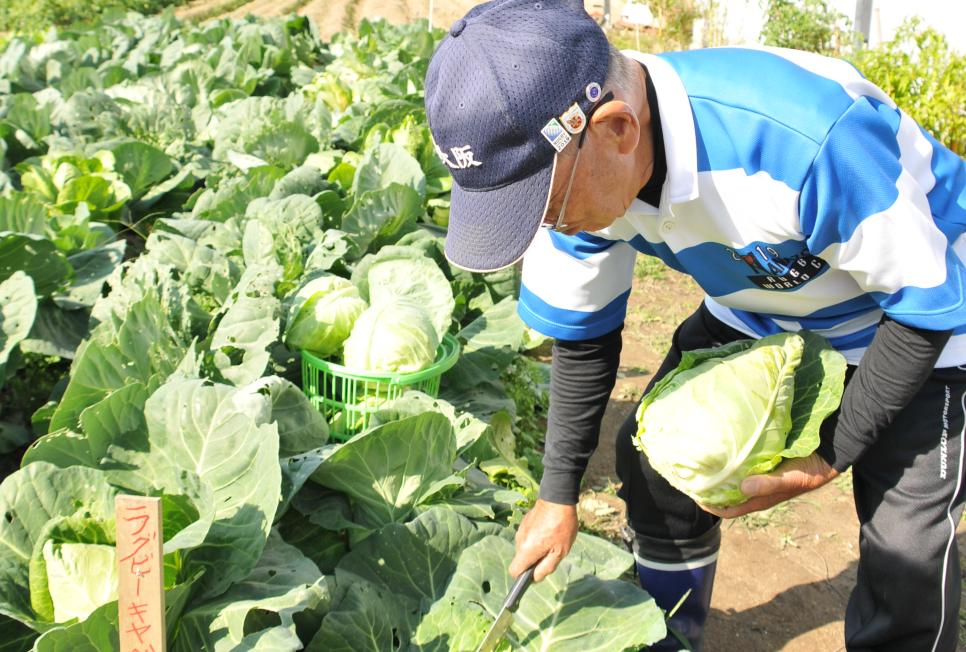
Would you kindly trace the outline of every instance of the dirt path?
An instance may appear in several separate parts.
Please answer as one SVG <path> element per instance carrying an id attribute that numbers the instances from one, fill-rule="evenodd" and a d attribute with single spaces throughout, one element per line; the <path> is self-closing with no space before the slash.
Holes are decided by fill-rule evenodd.
<path id="1" fill-rule="evenodd" d="M 344 30 L 348 11 L 355 8 L 358 0 L 312 0 L 296 12 L 300 15 L 308 17 L 318 28 L 321 40 L 328 40 L 336 33 Z"/>
<path id="2" fill-rule="evenodd" d="M 364 17 L 372 19 L 381 17 L 392 23 L 401 23 L 410 22 L 418 18 L 426 17 L 427 6 L 420 11 L 416 11 L 418 3 L 410 2 L 406 0 L 360 0 L 356 13 L 357 21 Z"/>
<path id="3" fill-rule="evenodd" d="M 211 15 L 213 10 L 219 7 L 226 5 L 229 0 L 196 0 L 175 9 L 175 14 L 179 19 L 186 20 L 197 20 L 200 18 Z"/>
<path id="4" fill-rule="evenodd" d="M 429 0 L 311 0 L 307 3 L 303 0 L 253 0 L 229 11 L 218 11 L 219 7 L 230 8 L 232 0 L 196 0 L 177 9 L 176 16 L 189 20 L 212 16 L 221 17 L 243 17 L 249 14 L 260 16 L 277 16 L 292 12 L 309 17 L 318 27 L 321 38 L 326 40 L 336 33 L 355 26 L 364 18 L 382 17 L 396 24 L 429 17 Z M 433 26 L 447 28 L 477 3 L 473 0 L 435 0 L 433 4 Z"/>
<path id="5" fill-rule="evenodd" d="M 227 14 L 226 17 L 239 18 L 249 15 L 270 17 L 283 15 L 292 11 L 298 3 L 298 0 L 254 0 Z"/>

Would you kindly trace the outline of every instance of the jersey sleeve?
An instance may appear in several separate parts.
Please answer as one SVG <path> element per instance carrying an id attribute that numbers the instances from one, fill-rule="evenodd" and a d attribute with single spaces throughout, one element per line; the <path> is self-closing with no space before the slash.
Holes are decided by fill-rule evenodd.
<path id="1" fill-rule="evenodd" d="M 585 233 L 569 236 L 541 228 L 523 260 L 522 282 L 518 307 L 520 316 L 527 325 L 544 335 L 567 341 L 587 340 L 609 333 L 623 324 L 632 281 L 636 251 L 625 241 L 605 239 Z"/>
<path id="2" fill-rule="evenodd" d="M 966 269 L 956 250 L 966 225 L 966 162 L 939 173 L 936 160 L 948 161 L 949 151 L 924 134 L 911 118 L 894 107 L 871 98 L 859 97 L 834 125 L 820 145 L 800 195 L 800 223 L 810 252 L 826 261 L 834 269 L 846 271 L 889 317 L 908 326 L 939 331 L 951 330 L 966 324 Z M 950 193 L 959 193 L 959 201 L 948 201 Z"/>

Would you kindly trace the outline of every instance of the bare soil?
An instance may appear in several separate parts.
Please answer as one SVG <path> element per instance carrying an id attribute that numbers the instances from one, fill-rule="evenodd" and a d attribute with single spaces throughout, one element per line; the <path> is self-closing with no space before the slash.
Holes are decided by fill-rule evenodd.
<path id="1" fill-rule="evenodd" d="M 277 16 L 292 12 L 309 17 L 316 25 L 323 40 L 327 40 L 336 33 L 348 29 L 354 29 L 363 18 L 373 19 L 379 17 L 398 23 L 429 17 L 430 0 L 253 0 L 229 11 L 217 11 L 221 7 L 231 7 L 232 0 L 195 0 L 176 9 L 176 15 L 188 20 L 206 16 L 217 17 L 243 17 L 249 14 L 257 16 Z M 478 2 L 471 0 L 434 0 L 432 18 L 434 26 L 447 28 Z"/>
<path id="2" fill-rule="evenodd" d="M 254 0 L 227 14 L 228 17 L 241 18 L 250 14 L 256 16 L 265 16 L 269 17 L 283 15 L 292 11 L 297 3 L 297 0 Z"/>
<path id="3" fill-rule="evenodd" d="M 296 12 L 300 15 L 306 16 L 317 25 L 321 39 L 327 40 L 336 33 L 346 29 L 349 18 L 349 12 L 359 0 L 312 0 Z"/>

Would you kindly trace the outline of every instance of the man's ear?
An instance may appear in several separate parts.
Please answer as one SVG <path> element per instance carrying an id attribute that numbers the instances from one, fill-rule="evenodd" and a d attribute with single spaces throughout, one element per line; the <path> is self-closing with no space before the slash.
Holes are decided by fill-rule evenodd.
<path id="1" fill-rule="evenodd" d="M 616 145 L 619 153 L 625 155 L 636 149 L 640 139 L 640 124 L 637 114 L 626 102 L 615 100 L 607 103 L 596 110 L 591 118 L 591 123 L 588 128 L 592 129 L 597 137 Z"/>

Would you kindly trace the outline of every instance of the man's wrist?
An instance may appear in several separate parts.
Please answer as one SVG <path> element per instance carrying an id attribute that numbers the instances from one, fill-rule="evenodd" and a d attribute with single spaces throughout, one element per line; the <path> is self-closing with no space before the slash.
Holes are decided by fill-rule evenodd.
<path id="1" fill-rule="evenodd" d="M 833 437 L 823 439 L 815 452 L 824 461 L 838 473 L 843 473 L 857 461 L 864 451 L 866 447 L 858 446 L 848 446 L 848 444 L 855 444 L 854 440 L 844 436 L 839 437 L 839 442 Z"/>

